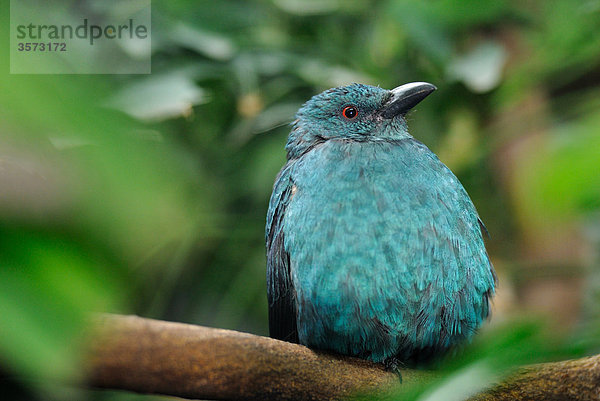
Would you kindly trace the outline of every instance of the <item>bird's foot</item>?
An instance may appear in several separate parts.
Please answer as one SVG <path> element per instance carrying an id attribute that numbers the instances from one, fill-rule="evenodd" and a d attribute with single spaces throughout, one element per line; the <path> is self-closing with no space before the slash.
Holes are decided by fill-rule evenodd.
<path id="1" fill-rule="evenodd" d="M 402 382 L 402 377 L 400 368 L 404 365 L 402 363 L 398 358 L 394 357 L 389 357 L 383 361 L 384 367 L 385 365 L 386 370 L 395 373 L 398 377 L 401 384 Z"/>

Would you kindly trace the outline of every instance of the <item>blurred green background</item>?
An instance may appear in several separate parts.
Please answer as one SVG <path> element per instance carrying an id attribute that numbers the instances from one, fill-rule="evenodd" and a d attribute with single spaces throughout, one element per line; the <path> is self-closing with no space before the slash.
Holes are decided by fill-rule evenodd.
<path id="1" fill-rule="evenodd" d="M 0 51 L 0 395 L 1 399 L 64 400 L 79 399 L 151 399 L 142 395 L 95 391 L 60 384 L 80 377 L 85 324 L 90 312 L 134 313 L 143 316 L 267 334 L 264 238 L 265 215 L 274 177 L 286 159 L 283 147 L 295 112 L 309 97 L 329 87 L 358 82 L 391 88 L 410 81 L 428 81 L 440 88 L 408 118 L 412 134 L 435 151 L 463 182 L 491 234 L 487 246 L 500 278 L 493 317 L 474 346 L 447 365 L 443 380 L 413 391 L 409 397 L 436 396 L 436 387 L 466 375 L 473 385 L 451 387 L 460 398 L 514 364 L 591 354 L 599 350 L 600 276 L 600 1 L 409 0 L 354 0 L 154 1 L 152 5 L 152 75 L 8 75 L 7 40 Z M 82 10 L 114 7 L 114 2 L 64 1 L 64 5 Z M 8 2 L 2 1 L 0 33 L 8 38 Z"/>

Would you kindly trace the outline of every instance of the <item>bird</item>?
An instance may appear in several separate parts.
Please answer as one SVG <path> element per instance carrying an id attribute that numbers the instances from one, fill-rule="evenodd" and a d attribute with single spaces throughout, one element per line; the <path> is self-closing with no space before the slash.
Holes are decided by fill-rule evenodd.
<path id="1" fill-rule="evenodd" d="M 412 82 L 390 90 L 358 83 L 329 89 L 313 97 L 298 110 L 285 146 L 287 161 L 276 177 L 269 203 L 266 223 L 267 293 L 270 337 L 304 345 L 310 348 L 369 360 L 393 369 L 430 364 L 461 344 L 469 342 L 490 313 L 490 304 L 498 280 L 482 238 L 487 231 L 463 185 L 445 164 L 426 146 L 409 134 L 406 117 L 411 110 L 437 88 L 427 82 Z"/>

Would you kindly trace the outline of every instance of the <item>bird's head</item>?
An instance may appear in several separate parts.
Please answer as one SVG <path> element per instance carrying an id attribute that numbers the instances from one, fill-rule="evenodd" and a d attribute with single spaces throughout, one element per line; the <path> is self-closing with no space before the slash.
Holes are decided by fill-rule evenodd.
<path id="1" fill-rule="evenodd" d="M 391 90 L 361 84 L 357 84 L 329 89 L 311 98 L 298 112 L 286 146 L 289 158 L 298 157 L 317 144 L 334 138 L 361 141 L 395 140 L 410 137 L 406 127 L 405 114 L 437 88 L 433 84 L 421 82 L 416 82 L 403 85 Z"/>

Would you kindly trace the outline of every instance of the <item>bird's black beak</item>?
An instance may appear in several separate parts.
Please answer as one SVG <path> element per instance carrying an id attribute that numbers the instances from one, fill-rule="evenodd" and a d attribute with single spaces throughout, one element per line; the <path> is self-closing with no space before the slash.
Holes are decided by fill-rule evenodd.
<path id="1" fill-rule="evenodd" d="M 424 82 L 412 82 L 392 89 L 390 98 L 383 107 L 382 112 L 382 116 L 385 118 L 392 118 L 398 115 L 404 115 L 424 99 L 430 94 L 437 89 L 434 85 Z"/>

